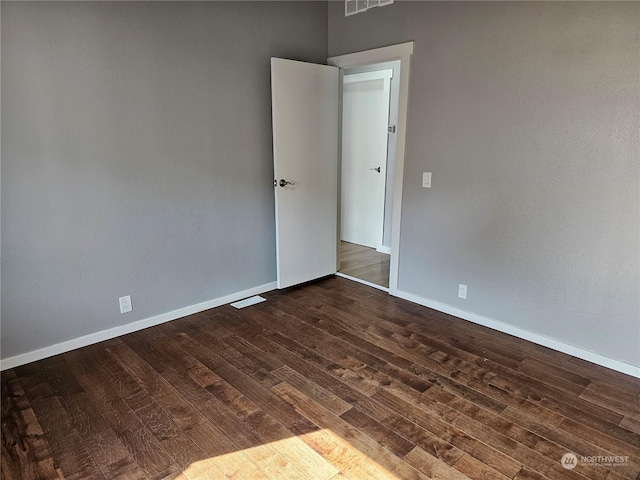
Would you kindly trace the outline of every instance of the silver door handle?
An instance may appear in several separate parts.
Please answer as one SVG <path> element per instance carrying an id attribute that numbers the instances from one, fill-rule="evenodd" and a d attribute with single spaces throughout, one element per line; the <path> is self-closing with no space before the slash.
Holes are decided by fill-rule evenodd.
<path id="1" fill-rule="evenodd" d="M 374 170 L 379 173 L 381 172 L 381 167 L 376 167 L 374 168 L 370 168 L 370 170 Z"/>
<path id="2" fill-rule="evenodd" d="M 294 182 L 290 182 L 283 179 L 281 179 L 279 183 L 279 184 L 281 187 L 285 187 L 287 185 L 295 185 L 295 183 Z"/>

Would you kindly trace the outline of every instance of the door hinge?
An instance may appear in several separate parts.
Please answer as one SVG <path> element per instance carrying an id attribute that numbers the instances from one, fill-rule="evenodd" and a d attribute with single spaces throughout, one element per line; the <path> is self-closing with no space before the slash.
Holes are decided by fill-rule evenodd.
<path id="1" fill-rule="evenodd" d="M 392 125 L 388 126 L 388 133 L 396 133 L 396 127 L 395 125 Z"/>

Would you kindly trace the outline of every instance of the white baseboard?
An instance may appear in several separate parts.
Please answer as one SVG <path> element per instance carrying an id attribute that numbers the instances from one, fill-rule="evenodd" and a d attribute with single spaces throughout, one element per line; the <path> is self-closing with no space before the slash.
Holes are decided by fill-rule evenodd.
<path id="1" fill-rule="evenodd" d="M 170 321 L 256 295 L 276 289 L 276 281 L 266 284 L 186 307 L 124 325 L 104 330 L 15 356 L 0 360 L 0 371 L 12 368 L 83 347 Z"/>
<path id="2" fill-rule="evenodd" d="M 360 283 L 389 293 L 389 289 L 380 285 L 375 284 L 371 282 L 339 272 L 338 272 L 334 274 L 336 275 L 336 276 Z"/>
<path id="3" fill-rule="evenodd" d="M 640 379 L 640 367 L 615 360 L 596 353 L 573 346 L 557 340 L 516 327 L 512 325 L 457 308 L 450 305 L 398 290 L 397 296 L 410 301 L 459 318 L 535 343 L 611 369 Z"/>
<path id="4" fill-rule="evenodd" d="M 389 246 L 379 246 L 376 250 L 381 253 L 387 254 L 390 255 L 391 253 L 391 247 Z"/>

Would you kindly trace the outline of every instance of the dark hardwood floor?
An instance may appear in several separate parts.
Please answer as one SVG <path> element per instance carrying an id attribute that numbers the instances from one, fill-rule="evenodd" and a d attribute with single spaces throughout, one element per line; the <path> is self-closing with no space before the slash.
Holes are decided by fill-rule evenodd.
<path id="1" fill-rule="evenodd" d="M 637 479 L 640 474 L 640 381 L 629 376 L 389 296 L 385 293 L 338 277 L 266 295 L 266 302 L 237 311 L 228 305 L 1 373 L 2 377 L 2 479 L 163 479 L 407 479 Z M 583 463 L 581 456 L 626 456 L 626 462 L 610 467 Z M 577 467 L 566 470 L 559 461 L 567 451 L 578 455 Z"/>
<path id="2" fill-rule="evenodd" d="M 376 249 L 343 241 L 341 241 L 340 254 L 340 272 L 347 275 L 378 285 L 385 287 L 389 287 L 390 259 L 390 255 L 378 252 Z"/>

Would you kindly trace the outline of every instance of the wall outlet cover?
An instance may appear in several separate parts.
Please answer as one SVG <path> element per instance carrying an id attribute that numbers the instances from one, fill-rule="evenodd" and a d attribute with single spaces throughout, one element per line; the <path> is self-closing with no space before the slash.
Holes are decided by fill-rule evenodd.
<path id="1" fill-rule="evenodd" d="M 132 311 L 132 306 L 131 297 L 129 296 L 124 296 L 119 298 L 120 309 L 120 313 L 122 314 L 127 313 Z"/>
<path id="2" fill-rule="evenodd" d="M 467 297 L 467 285 L 461 284 L 459 284 L 458 297 L 464 299 L 468 298 Z"/>

